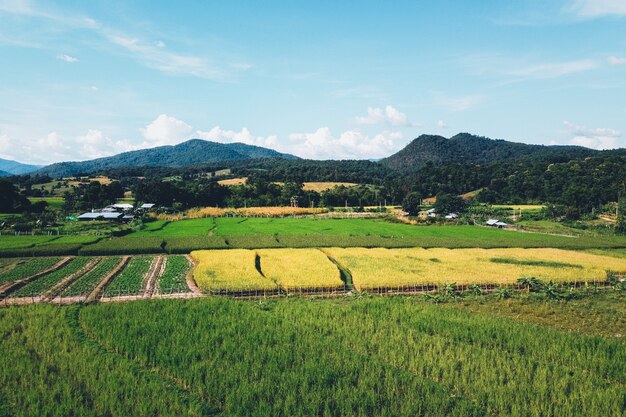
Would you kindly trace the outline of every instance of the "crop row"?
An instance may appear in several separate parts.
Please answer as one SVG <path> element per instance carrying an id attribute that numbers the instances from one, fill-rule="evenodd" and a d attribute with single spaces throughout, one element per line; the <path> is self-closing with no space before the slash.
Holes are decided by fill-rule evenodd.
<path id="1" fill-rule="evenodd" d="M 176 255 L 167 257 L 164 270 L 158 280 L 158 289 L 159 293 L 186 292 L 190 291 L 186 283 L 186 279 L 190 266 L 189 262 L 185 256 Z"/>
<path id="2" fill-rule="evenodd" d="M 144 291 L 146 276 L 155 257 L 149 256 L 141 256 L 139 257 L 133 257 L 128 264 L 114 280 L 105 288 L 104 295 L 106 297 L 125 295 L 137 295 Z"/>
<path id="3" fill-rule="evenodd" d="M 0 283 L 15 281 L 29 277 L 39 273 L 51 267 L 61 259 L 54 257 L 39 257 L 41 258 L 23 259 L 14 259 L 7 263 L 3 270 L 2 274 L 0 274 Z"/>
<path id="4" fill-rule="evenodd" d="M 102 259 L 97 265 L 67 288 L 62 292 L 61 297 L 85 296 L 92 292 L 105 275 L 109 273 L 120 261 L 120 257 L 108 257 Z"/>
<path id="5" fill-rule="evenodd" d="M 11 294 L 11 297 L 29 297 L 37 295 L 41 295 L 52 288 L 63 279 L 72 275 L 87 265 L 91 258 L 85 257 L 77 257 L 61 268 L 55 271 L 45 275 L 26 285 Z"/>

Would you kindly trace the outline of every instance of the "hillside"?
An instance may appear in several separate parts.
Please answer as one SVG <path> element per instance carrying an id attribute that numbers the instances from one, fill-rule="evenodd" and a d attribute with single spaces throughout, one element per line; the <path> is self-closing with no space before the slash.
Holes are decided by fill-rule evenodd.
<path id="1" fill-rule="evenodd" d="M 155 166 L 166 167 L 184 167 L 223 161 L 228 161 L 265 158 L 298 159 L 295 156 L 278 152 L 270 149 L 240 143 L 226 144 L 197 139 L 193 139 L 174 146 L 165 146 L 122 153 L 114 156 L 79 162 L 65 162 L 52 164 L 37 171 L 37 174 L 48 175 L 52 177 L 63 177 L 75 175 L 79 173 L 91 173 L 99 170 L 123 168 Z"/>
<path id="2" fill-rule="evenodd" d="M 25 174 L 36 170 L 42 167 L 40 166 L 25 164 L 16 161 L 8 160 L 0 158 L 0 176 L 19 175 Z"/>
<path id="3" fill-rule="evenodd" d="M 0 177 L 2 177 L 11 176 L 12 174 L 8 172 L 0 170 Z"/>
<path id="4" fill-rule="evenodd" d="M 533 145 L 497 140 L 465 133 L 460 133 L 448 139 L 444 137 L 435 135 L 422 135 L 415 139 L 404 148 L 393 155 L 380 161 L 384 165 L 395 170 L 416 170 L 431 162 L 435 165 L 441 165 L 453 163 L 486 164 L 501 161 L 528 158 L 555 159 L 556 161 L 582 158 L 597 155 L 600 151 L 574 146 L 555 146 Z"/>

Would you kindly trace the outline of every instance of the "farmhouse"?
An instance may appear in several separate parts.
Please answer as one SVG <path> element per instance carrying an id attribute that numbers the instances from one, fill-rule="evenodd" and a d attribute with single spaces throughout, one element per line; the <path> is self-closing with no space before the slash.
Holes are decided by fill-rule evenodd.
<path id="1" fill-rule="evenodd" d="M 459 215 L 456 213 L 450 213 L 445 216 L 445 219 L 455 219 L 459 218 Z"/>
<path id="2" fill-rule="evenodd" d="M 78 220 L 82 221 L 93 220 L 122 220 L 122 217 L 124 217 L 123 213 L 115 212 L 106 212 L 92 212 L 84 213 L 78 216 Z"/>
<path id="3" fill-rule="evenodd" d="M 508 224 L 497 219 L 490 219 L 486 221 L 487 226 L 500 228 L 504 228 L 508 226 Z"/>

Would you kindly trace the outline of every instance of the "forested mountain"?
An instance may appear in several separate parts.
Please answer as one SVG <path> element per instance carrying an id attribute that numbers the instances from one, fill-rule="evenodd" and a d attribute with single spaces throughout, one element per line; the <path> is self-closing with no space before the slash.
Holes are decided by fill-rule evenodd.
<path id="1" fill-rule="evenodd" d="M 0 170 L 0 177 L 2 177 L 11 176 L 12 174 L 8 172 Z"/>
<path id="2" fill-rule="evenodd" d="M 25 174 L 36 170 L 42 167 L 41 166 L 31 165 L 25 164 L 15 161 L 3 159 L 0 158 L 0 176 L 19 175 Z"/>
<path id="3" fill-rule="evenodd" d="M 221 161 L 229 161 L 260 158 L 272 158 L 297 159 L 294 155 L 285 154 L 269 149 L 240 143 L 226 144 L 197 139 L 193 139 L 174 146 L 164 146 L 122 153 L 118 155 L 81 162 L 65 162 L 53 164 L 40 169 L 36 174 L 47 175 L 54 177 L 63 177 L 75 175 L 79 173 L 92 173 L 100 170 L 120 168 L 128 168 L 140 166 L 182 167 Z"/>
<path id="4" fill-rule="evenodd" d="M 395 170 L 410 171 L 421 168 L 429 162 L 436 166 L 454 163 L 484 164 L 507 160 L 518 160 L 526 158 L 540 158 L 557 162 L 597 155 L 598 151 L 586 148 L 573 146 L 555 146 L 533 145 L 491 139 L 466 133 L 460 133 L 448 139 L 444 137 L 435 135 L 422 135 L 415 139 L 404 148 L 393 155 L 380 161 L 384 165 Z"/>

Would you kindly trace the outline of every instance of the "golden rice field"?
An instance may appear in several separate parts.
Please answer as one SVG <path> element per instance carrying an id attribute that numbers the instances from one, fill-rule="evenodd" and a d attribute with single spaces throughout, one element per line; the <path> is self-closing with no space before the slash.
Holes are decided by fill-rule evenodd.
<path id="1" fill-rule="evenodd" d="M 319 193 L 325 191 L 333 189 L 340 186 L 347 187 L 354 187 L 359 185 L 359 184 L 348 182 L 303 182 L 303 190 L 308 191 L 314 191 Z"/>
<path id="2" fill-rule="evenodd" d="M 259 251 L 261 269 L 265 276 L 278 284 L 282 289 L 289 290 L 300 288 L 310 289 L 315 288 L 343 288 L 344 284 L 338 269 L 328 258 L 324 253 L 317 249 L 269 249 Z"/>
<path id="3" fill-rule="evenodd" d="M 413 248 L 408 249 L 360 248 L 333 248 L 326 251 L 350 271 L 355 288 L 360 290 L 372 288 L 447 283 L 455 282 L 459 285 L 476 284 L 513 284 L 521 277 L 535 277 L 545 281 L 564 282 L 606 280 L 607 270 L 626 274 L 626 260 L 611 257 L 557 249 L 451 249 L 435 248 L 431 249 Z"/>
<path id="4" fill-rule="evenodd" d="M 626 275 L 626 259 L 581 252 L 553 249 L 480 249 L 410 248 L 406 249 L 364 248 L 328 248 L 323 252 L 317 249 L 214 250 L 196 251 L 191 254 L 196 264 L 194 276 L 199 287 L 204 291 L 227 290 L 236 291 L 251 290 L 274 290 L 279 286 L 285 290 L 303 289 L 340 288 L 344 286 L 339 269 L 327 258 L 328 254 L 351 274 L 354 289 L 365 290 L 377 288 L 428 285 L 454 282 L 458 285 L 483 284 L 514 284 L 520 277 L 534 277 L 546 281 L 562 282 L 605 281 L 609 270 Z"/>
<path id="5" fill-rule="evenodd" d="M 252 289 L 265 290 L 276 290 L 276 284 L 269 279 L 262 276 L 257 270 L 255 266 L 256 256 L 256 252 L 251 250 L 234 249 L 232 250 L 195 251 L 190 253 L 195 265 L 193 276 L 198 286 L 202 291 L 209 292 L 219 290 L 244 291 Z"/>

